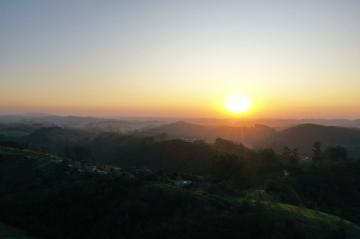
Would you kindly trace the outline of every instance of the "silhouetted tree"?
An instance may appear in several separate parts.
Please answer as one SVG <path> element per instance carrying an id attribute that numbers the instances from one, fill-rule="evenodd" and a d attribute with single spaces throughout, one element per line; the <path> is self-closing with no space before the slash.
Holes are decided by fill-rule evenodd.
<path id="1" fill-rule="evenodd" d="M 218 181 L 231 181 L 236 184 L 239 185 L 243 185 L 245 180 L 244 169 L 244 165 L 243 163 L 237 156 L 233 155 L 218 155 L 213 161 L 211 168 L 211 176 L 213 180 Z"/>
<path id="2" fill-rule="evenodd" d="M 291 168 L 297 167 L 299 162 L 299 156 L 297 148 L 291 149 L 287 146 L 286 145 L 283 149 L 282 155 L 281 155 L 283 160 L 287 166 L 288 165 Z"/>
<path id="3" fill-rule="evenodd" d="M 258 172 L 262 172 L 264 173 L 269 172 L 280 171 L 282 168 L 282 166 L 278 156 L 273 149 L 261 149 L 257 151 L 258 165 L 255 166 L 258 168 Z"/>
<path id="4" fill-rule="evenodd" d="M 314 142 L 312 149 L 313 154 L 312 158 L 314 162 L 316 162 L 320 161 L 323 157 L 322 146 L 320 142 Z"/>
<path id="5" fill-rule="evenodd" d="M 334 161 L 343 160 L 347 160 L 347 149 L 341 146 L 335 146 L 333 147 L 328 147 L 325 151 L 324 153 L 326 157 L 326 159 L 331 160 L 336 160 Z"/>

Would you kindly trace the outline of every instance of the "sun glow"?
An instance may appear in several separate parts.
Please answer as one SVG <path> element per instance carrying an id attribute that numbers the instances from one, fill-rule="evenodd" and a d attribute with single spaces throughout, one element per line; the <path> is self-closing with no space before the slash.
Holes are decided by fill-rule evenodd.
<path id="1" fill-rule="evenodd" d="M 250 110 L 252 106 L 252 104 L 249 98 L 248 97 L 239 95 L 240 96 L 235 96 L 229 97 L 225 104 L 225 107 L 229 112 L 237 114 L 244 113 Z"/>

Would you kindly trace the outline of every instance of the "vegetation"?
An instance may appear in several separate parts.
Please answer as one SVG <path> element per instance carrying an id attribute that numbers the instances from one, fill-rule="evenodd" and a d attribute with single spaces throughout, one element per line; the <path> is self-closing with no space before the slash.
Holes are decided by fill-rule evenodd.
<path id="1" fill-rule="evenodd" d="M 227 238 L 360 238 L 360 162 L 349 158 L 347 148 L 340 146 L 324 146 L 319 142 L 314 142 L 311 154 L 305 157 L 295 148 L 285 146 L 281 152 L 268 148 L 251 149 L 243 145 L 219 138 L 212 144 L 197 140 L 191 142 L 179 139 L 166 140 L 164 136 L 151 136 L 123 135 L 115 133 L 102 133 L 53 127 L 35 130 L 33 134 L 0 141 L 0 222 L 22 229 L 39 238 Z"/>

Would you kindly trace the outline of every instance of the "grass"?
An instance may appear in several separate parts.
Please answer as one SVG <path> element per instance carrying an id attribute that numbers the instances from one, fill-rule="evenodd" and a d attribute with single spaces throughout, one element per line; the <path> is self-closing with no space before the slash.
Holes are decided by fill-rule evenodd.
<path id="1" fill-rule="evenodd" d="M 283 203 L 275 202 L 270 200 L 262 199 L 262 197 L 254 199 L 250 197 L 250 198 L 246 196 L 242 197 L 232 198 L 227 198 L 227 200 L 233 203 L 239 204 L 248 203 L 255 205 L 256 203 L 260 203 L 268 213 L 266 214 L 272 218 L 276 221 L 290 221 L 294 222 L 299 225 L 303 225 L 309 228 L 320 228 L 324 229 L 328 231 L 332 231 L 335 229 L 344 229 L 347 235 L 351 238 L 360 238 L 360 226 L 356 224 L 344 219 L 337 216 L 326 213 L 316 210 L 305 208 Z"/>
<path id="2" fill-rule="evenodd" d="M 34 149 L 30 149 L 28 148 L 22 149 L 7 147 L 0 147 L 0 154 L 7 155 L 15 155 L 23 157 L 28 159 L 45 160 L 60 160 L 64 159 L 60 157 L 53 154 L 48 153 L 39 151 Z"/>
<path id="3" fill-rule="evenodd" d="M 305 223 L 310 224 L 314 226 L 319 226 L 325 228 L 343 228 L 348 233 L 352 236 L 356 236 L 356 238 L 360 238 L 360 227 L 357 225 L 351 222 L 339 217 L 318 211 L 299 207 L 287 204 L 279 203 L 268 203 L 268 209 L 273 213 L 282 216 L 286 217 L 290 217 L 297 221 L 301 223 Z"/>

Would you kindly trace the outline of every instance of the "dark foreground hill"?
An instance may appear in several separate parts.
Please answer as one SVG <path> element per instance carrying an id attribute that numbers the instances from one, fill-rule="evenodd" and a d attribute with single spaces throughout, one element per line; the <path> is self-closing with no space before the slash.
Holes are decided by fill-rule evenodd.
<path id="1" fill-rule="evenodd" d="M 97 167 L 93 165 L 86 165 L 32 149 L 0 147 L 0 221 L 23 229 L 40 238 L 156 238 L 265 238 L 273 239 L 298 238 L 360 238 L 360 228 L 356 225 L 338 217 L 316 211 L 267 200 L 226 196 L 219 194 L 211 194 L 200 190 L 181 188 L 175 185 L 173 176 L 160 173 L 154 173 L 148 170 L 124 170 L 109 166 Z"/>

